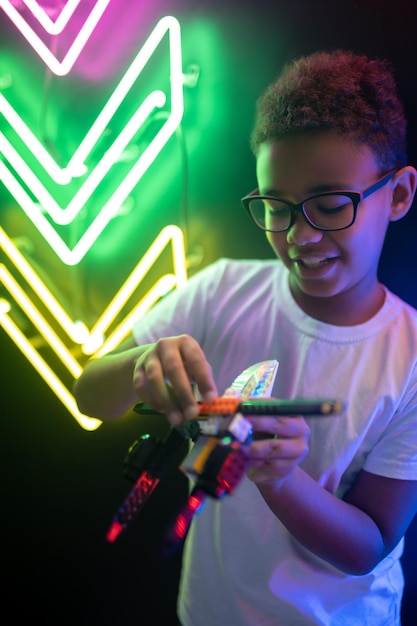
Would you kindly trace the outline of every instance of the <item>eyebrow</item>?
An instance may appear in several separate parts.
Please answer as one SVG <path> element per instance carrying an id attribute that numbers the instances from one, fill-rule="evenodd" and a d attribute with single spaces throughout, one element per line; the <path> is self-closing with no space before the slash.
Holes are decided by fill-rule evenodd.
<path id="1" fill-rule="evenodd" d="M 318 194 L 325 192 L 340 191 L 340 190 L 345 191 L 355 191 L 350 189 L 349 190 L 349 186 L 322 185 L 321 185 L 312 188 L 307 191 L 308 196 Z M 285 198 L 285 194 L 275 189 L 268 189 L 262 192 L 259 188 L 260 195 L 271 196 L 279 198 Z"/>

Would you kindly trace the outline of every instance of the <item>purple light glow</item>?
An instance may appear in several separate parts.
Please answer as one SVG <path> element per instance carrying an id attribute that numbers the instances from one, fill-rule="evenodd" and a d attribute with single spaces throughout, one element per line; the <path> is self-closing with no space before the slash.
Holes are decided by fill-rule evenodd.
<path id="1" fill-rule="evenodd" d="M 146 40 L 154 26 L 166 13 L 166 0 L 123 2 L 119 0 L 110 0 L 105 8 L 99 0 L 83 0 L 69 5 L 69 0 L 42 0 L 38 2 L 19 0 L 6 0 L 8 5 L 14 7 L 32 32 L 52 54 L 60 64 L 79 36 L 87 20 L 94 14 L 98 17 L 98 21 L 71 68 L 71 75 L 83 81 L 96 84 L 118 78 L 130 63 L 137 51 L 139 45 Z M 56 24 L 60 18 L 63 25 L 62 29 L 49 32 L 38 13 L 42 12 L 48 16 L 50 22 Z M 31 2 L 42 10 L 33 13 L 30 9 Z M 66 17 L 63 21 L 63 14 L 66 9 Z M 22 46 L 26 46 L 26 42 L 22 42 Z"/>
<path id="2" fill-rule="evenodd" d="M 139 2 L 125 2 L 122 11 L 120 0 L 111 0 L 111 1 L 92 35 L 91 40 L 84 50 L 74 67 L 74 74 L 88 82 L 98 83 L 116 78 L 123 72 L 137 52 L 139 43 L 144 42 L 159 19 L 165 15 L 166 0 L 143 0 Z M 78 19 L 78 26 L 85 17 L 81 14 Z"/>

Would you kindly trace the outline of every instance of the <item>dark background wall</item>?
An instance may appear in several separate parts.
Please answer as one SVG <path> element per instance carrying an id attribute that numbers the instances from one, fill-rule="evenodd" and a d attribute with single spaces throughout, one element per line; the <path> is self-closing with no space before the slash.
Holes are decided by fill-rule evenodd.
<path id="1" fill-rule="evenodd" d="M 181 553 L 163 560 L 157 551 L 167 520 L 176 510 L 177 495 L 185 497 L 185 482 L 175 473 L 169 476 L 130 531 L 114 545 L 107 544 L 104 537 L 110 520 L 131 486 L 122 475 L 123 458 L 130 444 L 147 431 L 161 438 L 167 432 L 163 421 L 142 422 L 133 412 L 117 423 L 105 423 L 95 432 L 86 432 L 76 423 L 2 330 L 0 334 L 1 374 L 0 452 L 2 493 L 1 554 L 3 567 L 2 606 L 13 611 L 8 623 L 38 618 L 46 625 L 64 625 L 175 624 L 175 597 Z M 389 58 L 393 62 L 409 118 L 409 161 L 417 166 L 417 40 L 415 36 L 417 6 L 413 0 L 361 0 L 344 3 L 331 0 L 225 1 L 221 2 L 178 0 L 157 3 L 146 13 L 147 27 L 167 13 L 176 16 L 182 25 L 184 67 L 196 62 L 202 70 L 196 90 L 187 95 L 183 126 L 189 152 L 169 184 L 169 194 L 156 191 L 155 205 L 181 214 L 186 192 L 186 222 L 190 257 L 199 261 L 190 264 L 190 274 L 221 255 L 237 257 L 271 256 L 261 234 L 253 231 L 242 213 L 238 199 L 255 186 L 254 165 L 247 143 L 256 97 L 288 59 L 316 50 L 341 47 Z M 381 263 L 380 276 L 392 290 L 417 307 L 416 256 L 417 208 L 402 221 L 391 226 Z M 105 306 L 107 286 L 137 258 L 140 237 L 128 247 L 121 241 L 122 251 L 109 247 L 110 235 L 104 235 L 101 251 L 84 262 L 79 298 L 87 319 Z M 408 533 L 404 563 L 406 582 L 403 626 L 415 625 L 417 613 L 417 576 L 414 559 L 417 548 L 416 520 Z M 51 281 L 59 284 L 60 269 L 42 248 L 36 262 L 49 270 Z M 160 174 L 178 154 L 178 144 L 172 139 L 158 168 Z M 10 222 L 10 196 L 0 189 L 2 225 Z M 16 46 L 16 35 L 0 14 L 0 31 L 9 46 Z M 136 18 L 147 3 L 124 1 L 119 5 Z M 154 183 L 155 170 L 143 185 Z M 116 267 L 112 254 L 119 254 Z"/>

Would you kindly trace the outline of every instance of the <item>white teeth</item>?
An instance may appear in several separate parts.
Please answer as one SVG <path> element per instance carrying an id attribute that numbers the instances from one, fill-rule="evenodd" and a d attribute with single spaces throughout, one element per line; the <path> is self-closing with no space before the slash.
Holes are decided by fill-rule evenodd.
<path id="1" fill-rule="evenodd" d="M 312 268 L 317 267 L 323 263 L 327 260 L 326 258 L 318 257 L 311 257 L 307 258 L 299 259 L 299 263 L 300 262 L 307 267 L 308 267 Z"/>

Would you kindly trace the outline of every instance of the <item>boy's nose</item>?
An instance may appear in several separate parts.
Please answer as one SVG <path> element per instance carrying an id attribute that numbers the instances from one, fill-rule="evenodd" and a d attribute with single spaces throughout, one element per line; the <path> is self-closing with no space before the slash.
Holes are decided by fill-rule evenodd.
<path id="1" fill-rule="evenodd" d="M 287 232 L 287 241 L 289 244 L 293 244 L 301 246 L 311 243 L 317 243 L 323 238 L 323 231 L 313 228 L 309 223 L 302 212 L 297 211 L 293 217 L 293 221 Z"/>

